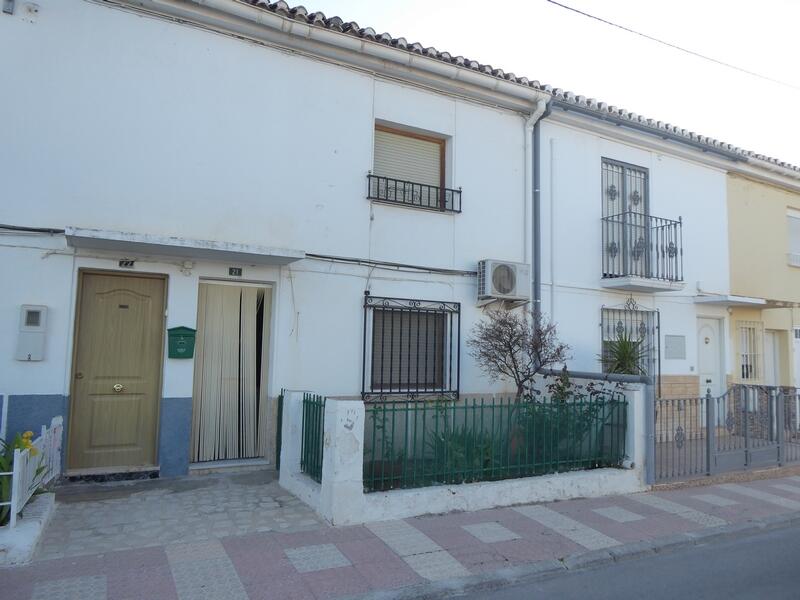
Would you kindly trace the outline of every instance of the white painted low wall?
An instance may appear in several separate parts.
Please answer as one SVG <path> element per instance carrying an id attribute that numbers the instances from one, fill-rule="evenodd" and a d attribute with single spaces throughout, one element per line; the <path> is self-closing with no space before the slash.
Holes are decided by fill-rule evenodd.
<path id="1" fill-rule="evenodd" d="M 633 468 L 625 469 L 608 468 L 498 481 L 364 493 L 363 466 L 365 410 L 362 400 L 327 398 L 325 409 L 322 485 L 317 483 L 300 472 L 300 446 L 302 430 L 302 392 L 287 392 L 284 401 L 280 484 L 312 507 L 321 516 L 334 525 L 347 525 L 455 511 L 468 511 L 520 504 L 543 502 L 580 497 L 594 497 L 638 492 L 645 490 L 644 466 L 646 450 L 644 388 L 640 384 L 623 389 L 628 401 L 627 454 Z"/>

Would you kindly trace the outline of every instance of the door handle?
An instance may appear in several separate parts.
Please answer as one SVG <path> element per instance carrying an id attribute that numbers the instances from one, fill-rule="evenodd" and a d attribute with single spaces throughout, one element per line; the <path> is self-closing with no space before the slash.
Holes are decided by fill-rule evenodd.
<path id="1" fill-rule="evenodd" d="M 75 379 L 83 379 L 84 376 L 82 372 L 76 372 L 75 375 Z"/>
<path id="2" fill-rule="evenodd" d="M 712 382 L 712 380 L 710 379 L 706 379 L 706 383 L 709 384 L 713 383 Z"/>
<path id="3" fill-rule="evenodd" d="M 125 389 L 123 385 L 118 383 L 116 384 L 114 384 L 112 388 L 114 392 L 119 393 L 123 391 Z"/>

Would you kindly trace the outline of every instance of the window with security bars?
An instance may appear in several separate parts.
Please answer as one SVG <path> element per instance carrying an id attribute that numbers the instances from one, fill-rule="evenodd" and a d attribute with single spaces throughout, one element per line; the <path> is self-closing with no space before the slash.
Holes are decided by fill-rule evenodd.
<path id="1" fill-rule="evenodd" d="M 749 322 L 743 321 L 738 323 L 737 327 L 739 335 L 739 362 L 740 378 L 742 382 L 753 382 L 758 381 L 762 378 L 763 344 L 763 324 L 759 322 Z"/>
<path id="2" fill-rule="evenodd" d="M 377 297 L 365 294 L 364 309 L 364 345 L 362 395 L 365 399 L 395 395 L 407 397 L 428 396 L 457 397 L 459 381 L 460 303 Z"/>
<path id="3" fill-rule="evenodd" d="M 660 316 L 657 310 L 652 310 L 641 307 L 631 298 L 625 304 L 615 307 L 603 307 L 601 311 L 601 347 L 600 360 L 603 372 L 609 372 L 638 375 L 645 375 L 655 377 L 660 388 Z"/>

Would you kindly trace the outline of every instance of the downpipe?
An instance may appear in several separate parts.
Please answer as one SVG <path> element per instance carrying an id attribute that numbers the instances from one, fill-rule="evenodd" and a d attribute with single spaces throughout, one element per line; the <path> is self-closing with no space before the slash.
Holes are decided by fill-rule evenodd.
<path id="1" fill-rule="evenodd" d="M 526 183 L 524 211 L 523 257 L 527 258 L 529 241 L 528 231 L 530 226 L 532 233 L 531 239 L 532 285 L 533 310 L 535 317 L 541 314 L 541 263 L 540 208 L 540 167 L 539 163 L 540 143 L 539 124 L 540 120 L 547 111 L 547 100 L 541 98 L 537 103 L 536 108 L 525 121 L 525 163 Z M 531 198 L 532 214 L 528 215 L 528 198 Z"/>

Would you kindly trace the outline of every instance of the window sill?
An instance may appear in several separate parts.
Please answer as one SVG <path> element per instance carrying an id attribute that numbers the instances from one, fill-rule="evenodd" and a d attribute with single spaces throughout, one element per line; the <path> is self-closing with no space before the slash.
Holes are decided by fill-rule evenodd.
<path id="1" fill-rule="evenodd" d="M 367 199 L 373 204 L 398 208 L 408 209 L 430 213 L 451 216 L 457 215 L 461 213 L 461 211 L 451 210 L 444 210 L 437 208 L 423 206 L 383 199 L 368 197 Z"/>

